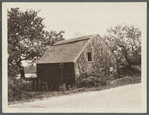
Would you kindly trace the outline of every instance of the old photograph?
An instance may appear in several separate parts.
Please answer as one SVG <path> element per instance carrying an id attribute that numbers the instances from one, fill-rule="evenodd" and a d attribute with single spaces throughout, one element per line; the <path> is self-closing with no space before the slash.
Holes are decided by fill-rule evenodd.
<path id="1" fill-rule="evenodd" d="M 2 4 L 2 51 L 3 49 L 2 58 L 2 111 L 5 113 L 54 113 L 73 113 L 77 112 L 94 113 L 99 113 L 101 112 L 108 113 L 112 112 L 117 113 L 147 113 L 147 30 L 147 3 L 143 2 L 93 2 L 27 2 L 29 3 L 21 2 L 12 3 L 7 2 Z"/>

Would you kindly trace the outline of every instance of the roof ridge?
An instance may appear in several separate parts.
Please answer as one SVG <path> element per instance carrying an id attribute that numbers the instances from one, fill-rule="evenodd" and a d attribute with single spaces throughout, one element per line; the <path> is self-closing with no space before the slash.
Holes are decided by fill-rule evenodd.
<path id="1" fill-rule="evenodd" d="M 87 36 L 82 36 L 78 37 L 65 40 L 58 41 L 57 43 L 53 44 L 53 46 L 61 45 L 64 44 L 76 42 L 85 40 L 89 39 L 93 36 L 95 35 L 85 35 Z"/>
<path id="2" fill-rule="evenodd" d="M 55 46 L 61 45 L 65 44 L 77 42 L 87 40 L 91 38 L 87 38 L 85 39 L 79 40 L 71 41 L 63 43 L 59 43 L 52 45 Z"/>
<path id="3" fill-rule="evenodd" d="M 91 36 L 95 35 L 96 34 L 93 34 L 89 35 L 84 35 L 77 37 L 69 38 L 72 39 L 77 39 L 78 38 Z M 68 40 L 69 40 L 69 39 L 68 38 Z"/>

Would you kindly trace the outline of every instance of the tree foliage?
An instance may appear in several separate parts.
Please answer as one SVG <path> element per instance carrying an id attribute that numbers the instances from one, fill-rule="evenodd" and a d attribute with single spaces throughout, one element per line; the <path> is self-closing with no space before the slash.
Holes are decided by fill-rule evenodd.
<path id="1" fill-rule="evenodd" d="M 8 62 L 8 75 L 11 77 L 15 77 L 19 72 L 23 74 L 24 68 L 23 70 L 22 61 L 27 60 L 29 60 L 33 62 L 42 56 L 47 48 L 48 48 L 55 42 L 60 39 L 63 39 L 62 33 L 64 33 L 64 31 L 57 32 L 55 31 L 48 32 L 44 30 L 43 18 L 42 18 L 37 15 L 39 11 L 29 10 L 28 10 L 24 12 L 20 10 L 18 9 L 20 8 L 10 8 L 12 9 L 8 10 L 8 19 L 7 17 L 8 23 L 7 29 L 8 33 L 8 55 L 9 53 Z"/>
<path id="2" fill-rule="evenodd" d="M 112 49 L 112 50 L 115 54 L 118 62 L 120 62 L 122 58 L 126 58 L 125 59 L 127 62 L 129 67 L 131 67 L 131 63 L 134 57 L 137 58 L 141 57 L 141 31 L 137 27 L 130 25 L 132 26 L 122 25 L 117 25 L 116 27 L 108 29 L 107 32 L 107 36 L 106 34 L 105 38 L 109 45 Z M 140 62 L 140 59 L 139 60 Z"/>

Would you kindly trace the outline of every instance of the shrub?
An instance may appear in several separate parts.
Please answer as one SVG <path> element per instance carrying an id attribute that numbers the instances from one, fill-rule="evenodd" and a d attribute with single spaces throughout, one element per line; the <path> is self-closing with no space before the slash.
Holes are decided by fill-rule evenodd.
<path id="1" fill-rule="evenodd" d="M 21 96 L 26 94 L 23 93 L 26 91 L 30 91 L 31 89 L 31 82 L 29 82 L 25 80 L 20 78 L 21 79 L 14 79 L 8 78 L 8 101 L 12 101 L 19 100 L 23 97 Z"/>
<path id="2" fill-rule="evenodd" d="M 126 66 L 124 66 L 120 68 L 120 75 L 123 76 L 131 76 L 135 74 L 135 75 L 138 74 L 136 75 L 141 75 L 141 71 L 138 69 L 134 67 L 129 68 Z"/>
<path id="3" fill-rule="evenodd" d="M 127 77 L 116 79 L 117 80 L 107 81 L 106 84 L 108 86 L 119 86 L 129 84 L 133 82 L 133 78 L 132 77 L 128 77 L 127 75 Z"/>
<path id="4" fill-rule="evenodd" d="M 101 85 L 105 85 L 106 81 L 104 84 L 104 80 L 100 78 L 93 76 L 87 76 L 86 78 L 82 78 L 78 84 L 77 85 L 78 88 L 85 87 L 92 87 Z"/>

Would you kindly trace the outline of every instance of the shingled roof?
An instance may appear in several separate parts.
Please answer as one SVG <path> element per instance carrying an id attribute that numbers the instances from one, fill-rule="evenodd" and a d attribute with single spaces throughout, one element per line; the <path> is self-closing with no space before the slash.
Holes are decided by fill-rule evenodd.
<path id="1" fill-rule="evenodd" d="M 95 35 L 88 35 L 90 36 L 85 36 L 77 38 L 66 40 L 59 41 L 53 45 L 50 49 L 48 49 L 45 53 L 37 62 L 37 64 L 52 63 L 57 63 L 70 62 L 74 62 L 75 60 L 82 50 L 86 45 L 88 43 L 89 39 L 90 39 Z"/>

